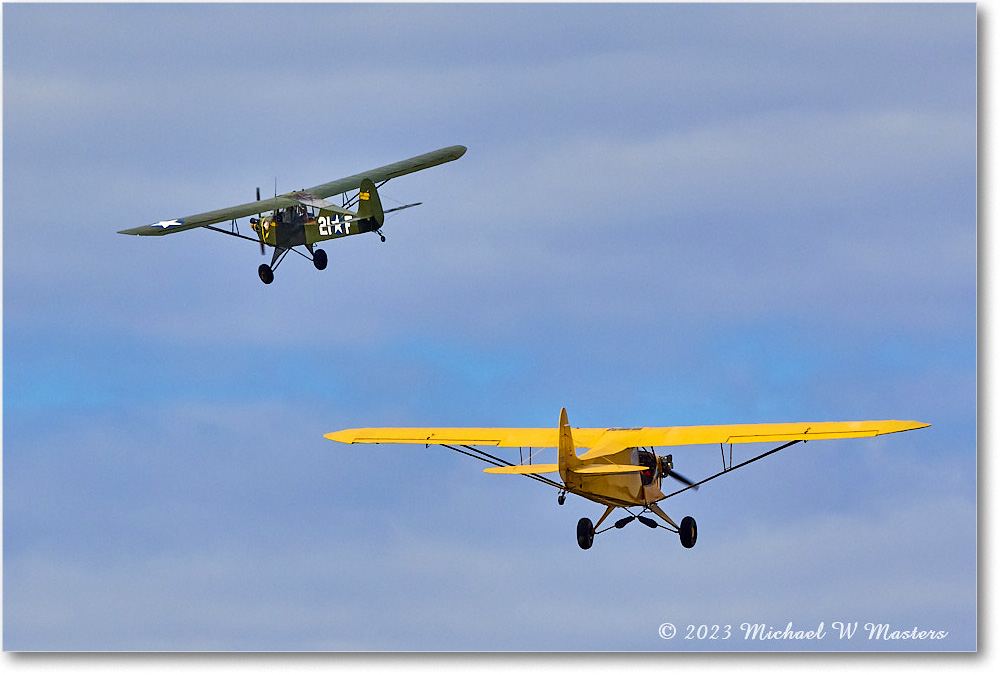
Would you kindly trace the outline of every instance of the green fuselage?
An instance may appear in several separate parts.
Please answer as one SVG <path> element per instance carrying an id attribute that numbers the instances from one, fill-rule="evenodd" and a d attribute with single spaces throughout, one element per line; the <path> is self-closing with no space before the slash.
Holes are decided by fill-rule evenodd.
<path id="1" fill-rule="evenodd" d="M 301 245 L 311 245 L 317 242 L 375 231 L 380 228 L 374 218 L 358 218 L 320 209 L 318 214 L 311 209 L 301 206 L 295 206 L 273 212 L 271 216 L 265 216 L 255 228 L 262 227 L 266 244 L 279 248 L 289 248 Z"/>

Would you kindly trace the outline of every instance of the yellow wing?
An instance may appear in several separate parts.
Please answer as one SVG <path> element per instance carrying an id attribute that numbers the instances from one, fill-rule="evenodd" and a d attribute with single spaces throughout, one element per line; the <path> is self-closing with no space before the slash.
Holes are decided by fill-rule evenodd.
<path id="1" fill-rule="evenodd" d="M 488 445 L 500 447 L 533 447 L 538 448 L 555 447 L 558 443 L 558 428 L 362 428 L 345 430 L 324 434 L 328 439 L 345 443 L 445 444 L 472 445 Z M 604 433 L 606 429 L 573 429 L 573 437 L 577 444 L 584 447 Z"/>
<path id="2" fill-rule="evenodd" d="M 714 425 L 677 427 L 596 428 L 571 429 L 570 452 L 574 452 L 573 447 L 590 449 L 577 457 L 573 466 L 565 467 L 574 473 L 599 475 L 643 471 L 648 467 L 638 465 L 597 463 L 579 466 L 579 461 L 595 460 L 631 447 L 648 447 L 728 443 L 784 442 L 868 437 L 928 427 L 929 424 L 913 421 L 882 420 L 878 421 Z M 326 438 L 344 443 L 430 444 L 542 448 L 559 446 L 559 428 L 364 428 L 344 430 L 325 434 Z M 488 473 L 528 475 L 545 482 L 538 474 L 559 472 L 560 464 L 530 464 L 492 467 L 484 470 Z M 560 418 L 565 425 L 565 409 Z"/>
<path id="3" fill-rule="evenodd" d="M 579 458 L 586 459 L 604 456 L 628 447 L 692 445 L 726 443 L 783 442 L 794 440 L 810 440 L 867 437 L 922 428 L 931 425 L 914 421 L 883 420 L 836 422 L 715 425 L 678 427 L 599 428 L 572 428 L 573 441 L 577 448 L 591 448 Z M 501 447 L 556 447 L 558 443 L 558 428 L 436 428 L 372 428 L 350 429 L 324 434 L 327 439 L 347 443 L 433 444 L 486 445 Z"/>
<path id="4" fill-rule="evenodd" d="M 580 459 L 590 459 L 614 453 L 627 447 L 697 445 L 701 444 L 779 442 L 868 437 L 923 428 L 931 425 L 917 421 L 875 420 L 870 421 L 821 422 L 815 423 L 777 423 L 718 425 L 678 427 L 648 427 L 628 429 L 607 429 L 590 447 L 589 451 L 581 455 Z"/>

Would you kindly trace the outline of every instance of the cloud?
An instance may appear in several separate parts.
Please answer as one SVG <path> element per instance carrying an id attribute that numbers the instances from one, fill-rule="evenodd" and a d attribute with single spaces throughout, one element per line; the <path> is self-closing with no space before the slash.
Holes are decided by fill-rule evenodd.
<path id="1" fill-rule="evenodd" d="M 945 649 L 974 649 L 976 377 L 976 14 L 973 6 L 302 6 L 13 5 L 4 9 L 4 290 L 5 646 L 14 649 L 684 649 L 655 632 L 663 621 L 886 619 L 955 630 Z M 559 508 L 550 489 L 481 473 L 479 465 L 436 448 L 347 448 L 321 438 L 336 428 L 379 425 L 552 425 L 562 405 L 585 427 L 884 417 L 926 419 L 932 428 L 884 440 L 790 450 L 668 503 L 670 513 L 694 513 L 703 527 L 699 545 L 685 552 L 671 536 L 630 525 L 582 553 L 572 539 L 577 519 L 600 508 L 574 498 Z M 153 239 L 116 235 L 123 228 L 246 201 L 255 189 L 286 191 L 458 142 L 470 148 L 459 161 L 392 181 L 380 190 L 385 202 L 425 202 L 389 220 L 386 244 L 365 236 L 331 244 L 326 272 L 290 257 L 267 288 L 257 278 L 258 248 L 202 230 Z M 718 471 L 717 448 L 677 449 L 686 474 Z"/>

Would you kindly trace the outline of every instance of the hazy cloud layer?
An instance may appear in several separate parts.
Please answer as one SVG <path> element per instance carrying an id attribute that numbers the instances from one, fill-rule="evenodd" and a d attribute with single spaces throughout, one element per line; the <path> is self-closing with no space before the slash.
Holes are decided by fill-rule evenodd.
<path id="1" fill-rule="evenodd" d="M 224 649 L 536 650 L 969 649 L 976 648 L 976 10 L 974 5 L 12 5 L 3 12 L 4 620 L 5 650 Z M 576 520 L 601 508 L 512 477 L 485 476 L 478 464 L 440 449 L 340 446 L 321 435 L 344 427 L 404 425 L 554 426 L 561 405 L 579 427 L 876 418 L 920 419 L 932 428 L 874 440 L 800 445 L 666 503 L 668 513 L 699 518 L 699 545 L 688 552 L 673 537 L 632 526 L 603 536 L 585 553 L 572 540 Z M 470 148 L 462 160 L 390 182 L 380 191 L 386 204 L 425 202 L 386 223 L 386 244 L 367 236 L 331 244 L 326 272 L 289 257 L 268 288 L 257 281 L 257 247 L 200 230 L 159 238 L 123 237 L 120 229 L 250 200 L 255 190 L 287 192 L 458 142 Z M 769 644 L 659 638 L 659 624 L 814 624 L 835 619 L 949 631 L 941 642 L 834 641 Z M 718 448 L 678 448 L 674 460 L 681 473 L 704 477 L 719 470 Z"/>

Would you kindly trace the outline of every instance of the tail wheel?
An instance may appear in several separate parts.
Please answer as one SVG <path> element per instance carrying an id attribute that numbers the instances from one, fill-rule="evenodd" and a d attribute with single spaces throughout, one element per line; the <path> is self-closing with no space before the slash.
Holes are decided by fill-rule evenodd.
<path id="1" fill-rule="evenodd" d="M 273 281 L 274 277 L 273 271 L 269 265 L 265 264 L 261 264 L 258 269 L 258 274 L 261 280 L 265 284 L 269 284 Z"/>
<path id="2" fill-rule="evenodd" d="M 316 249 L 313 254 L 313 264 L 317 270 L 322 270 L 327 267 L 328 259 L 326 252 L 322 249 Z"/>
<path id="3" fill-rule="evenodd" d="M 578 523 L 577 530 L 577 538 L 579 546 L 584 550 L 588 549 L 592 546 L 595 534 L 593 525 L 591 520 L 587 518 L 581 518 Z"/>
<path id="4" fill-rule="evenodd" d="M 687 548 L 691 548 L 695 545 L 697 538 L 697 527 L 695 518 L 687 516 L 682 519 L 679 530 L 680 539 L 683 547 Z"/>

